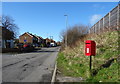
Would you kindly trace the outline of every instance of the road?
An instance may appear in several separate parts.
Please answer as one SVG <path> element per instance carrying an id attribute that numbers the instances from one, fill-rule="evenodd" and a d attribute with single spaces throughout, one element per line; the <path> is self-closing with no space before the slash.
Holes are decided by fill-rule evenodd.
<path id="1" fill-rule="evenodd" d="M 38 50 L 34 52 L 18 54 L 3 54 L 2 57 L 2 78 L 3 82 L 50 82 L 52 77 L 53 72 L 56 58 L 59 50 L 61 48 L 57 47 L 52 47 L 54 48 L 43 48 L 40 50 Z"/>

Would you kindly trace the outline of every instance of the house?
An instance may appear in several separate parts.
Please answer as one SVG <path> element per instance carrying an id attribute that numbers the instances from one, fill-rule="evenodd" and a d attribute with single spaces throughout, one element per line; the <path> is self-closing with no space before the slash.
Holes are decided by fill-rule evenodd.
<path id="1" fill-rule="evenodd" d="M 56 43 L 53 39 L 46 38 L 45 40 L 44 38 L 44 42 L 45 46 L 48 46 L 46 47 L 50 46 L 51 43 L 57 44 Z"/>
<path id="2" fill-rule="evenodd" d="M 14 41 L 13 34 L 14 36 L 13 32 L 12 32 L 9 30 L 3 27 L 0 27 L 0 48 L 14 48 Z"/>
<path id="3" fill-rule="evenodd" d="M 51 39 L 47 38 L 45 40 L 44 38 L 44 43 L 43 43 L 45 47 L 48 47 L 50 44 L 50 40 Z"/>
<path id="4" fill-rule="evenodd" d="M 37 38 L 37 42 L 35 43 L 42 44 L 44 40 L 42 37 L 36 35 L 32 35 Z"/>
<path id="5" fill-rule="evenodd" d="M 44 39 L 42 37 L 38 36 L 39 40 L 38 41 L 41 46 L 41 48 L 44 44 Z"/>
<path id="6" fill-rule="evenodd" d="M 53 40 L 48 38 L 44 39 L 41 37 L 34 34 L 34 35 L 28 32 L 25 32 L 25 33 L 19 36 L 19 43 L 23 43 L 22 44 L 26 43 L 33 44 L 35 46 L 42 46 L 40 47 L 45 46 L 47 47 L 50 46 L 51 43 L 55 43 L 55 44 L 57 43 Z"/>
<path id="7" fill-rule="evenodd" d="M 43 42 L 44 41 L 42 37 L 35 35 L 32 34 L 28 32 L 25 32 L 25 33 L 19 36 L 19 43 L 24 43 L 22 44 L 26 43 L 33 44 L 35 46 L 40 46 Z"/>
<path id="8" fill-rule="evenodd" d="M 59 40 L 57 43 L 57 46 L 60 46 L 61 44 L 61 42 Z"/>
<path id="9" fill-rule="evenodd" d="M 28 32 L 25 32 L 25 33 L 19 36 L 19 43 L 28 43 L 33 44 L 34 43 L 36 39 L 33 35 Z"/>

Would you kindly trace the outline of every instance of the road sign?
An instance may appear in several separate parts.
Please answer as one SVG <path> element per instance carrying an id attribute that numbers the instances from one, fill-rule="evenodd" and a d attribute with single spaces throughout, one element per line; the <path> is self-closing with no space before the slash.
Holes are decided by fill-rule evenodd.
<path id="1" fill-rule="evenodd" d="M 24 40 L 25 43 L 27 40 Z"/>

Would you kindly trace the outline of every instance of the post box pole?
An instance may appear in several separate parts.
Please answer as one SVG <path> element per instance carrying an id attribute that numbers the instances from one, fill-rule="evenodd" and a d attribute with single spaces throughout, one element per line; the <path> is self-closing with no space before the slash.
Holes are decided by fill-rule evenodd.
<path id="1" fill-rule="evenodd" d="M 91 75 L 92 63 L 92 56 L 90 56 L 90 63 L 89 68 L 90 66 L 90 73 Z"/>
<path id="2" fill-rule="evenodd" d="M 91 71 L 92 63 L 92 56 L 90 56 L 90 69 Z"/>

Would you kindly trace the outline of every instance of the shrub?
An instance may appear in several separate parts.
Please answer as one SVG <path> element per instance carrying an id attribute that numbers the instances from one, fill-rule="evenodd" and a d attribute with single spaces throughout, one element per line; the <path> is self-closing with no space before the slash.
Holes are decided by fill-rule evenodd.
<path id="1" fill-rule="evenodd" d="M 69 27 L 66 31 L 62 31 L 61 34 L 62 43 L 62 47 L 65 47 L 65 41 L 67 35 L 67 46 L 71 47 L 76 45 L 76 43 L 79 39 L 83 39 L 86 35 L 88 32 L 89 26 L 80 25 L 76 25 L 72 27 Z"/>

